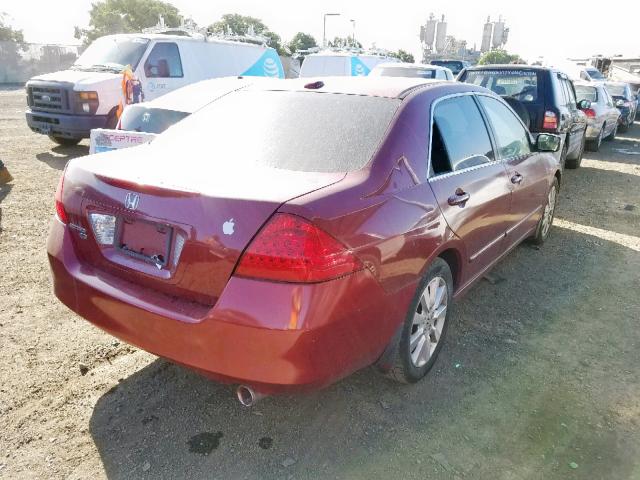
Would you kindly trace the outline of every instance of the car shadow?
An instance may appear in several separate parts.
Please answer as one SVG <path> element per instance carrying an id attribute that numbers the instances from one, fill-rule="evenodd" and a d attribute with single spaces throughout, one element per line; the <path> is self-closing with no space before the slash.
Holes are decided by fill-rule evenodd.
<path id="1" fill-rule="evenodd" d="M 36 158 L 40 161 L 57 170 L 63 170 L 69 160 L 89 154 L 89 147 L 86 145 L 77 145 L 73 146 L 57 146 L 52 148 L 50 152 L 43 152 L 36 154 Z"/>
<path id="2" fill-rule="evenodd" d="M 13 184 L 9 183 L 9 184 L 0 185 L 0 203 L 8 196 L 11 191 L 13 187 Z"/>
<path id="3" fill-rule="evenodd" d="M 97 401 L 90 422 L 90 431 L 109 479 L 140 478 L 407 478 L 499 478 L 501 470 L 516 468 L 521 460 L 522 472 L 535 471 L 545 478 L 566 478 L 565 471 L 555 472 L 546 456 L 551 454 L 545 435 L 553 437 L 553 456 L 566 465 L 579 453 L 580 467 L 594 478 L 629 478 L 638 452 L 617 452 L 617 433 L 600 431 L 594 426 L 609 408 L 591 395 L 583 377 L 596 371 L 577 362 L 594 352 L 584 351 L 587 338 L 600 328 L 584 321 L 595 307 L 589 304 L 594 286 L 603 287 L 600 258 L 588 254 L 594 250 L 594 237 L 563 228 L 554 228 L 552 236 L 542 249 L 524 245 L 516 249 L 492 271 L 493 281 L 481 281 L 456 305 L 447 340 L 433 371 L 417 385 L 398 385 L 367 368 L 322 391 L 303 395 L 268 397 L 249 410 L 239 405 L 230 386 L 219 385 L 167 361 L 157 360 L 118 383 Z M 613 262 L 640 262 L 640 254 L 618 244 L 599 240 L 601 252 Z M 607 341 L 614 342 L 628 328 L 623 317 L 613 314 L 606 320 L 615 332 Z M 629 280 L 611 272 L 609 289 L 621 288 Z M 591 425 L 566 436 L 561 423 L 585 425 Z M 597 462 L 604 457 L 612 462 Z"/>

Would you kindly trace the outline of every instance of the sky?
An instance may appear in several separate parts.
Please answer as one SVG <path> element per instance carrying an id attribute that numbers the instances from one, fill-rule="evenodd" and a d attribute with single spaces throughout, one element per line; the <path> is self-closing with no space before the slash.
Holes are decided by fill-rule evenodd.
<path id="1" fill-rule="evenodd" d="M 640 56 L 640 1 L 624 0 L 614 9 L 591 6 L 592 2 L 555 1 L 543 0 L 524 2 L 513 0 L 489 0 L 469 2 L 446 0 L 434 0 L 427 2 L 400 0 L 382 3 L 363 0 L 342 1 L 326 0 L 307 2 L 291 0 L 276 1 L 252 0 L 169 0 L 184 16 L 193 18 L 199 25 L 205 26 L 217 21 L 224 13 L 238 13 L 259 18 L 286 41 L 300 31 L 311 33 L 320 43 L 323 36 L 323 13 L 340 13 L 340 17 L 327 17 L 327 38 L 352 35 L 351 19 L 355 20 L 356 37 L 366 48 L 375 43 L 377 47 L 395 51 L 401 48 L 414 54 L 418 60 L 422 57 L 418 30 L 431 12 L 439 16 L 444 14 L 448 23 L 447 33 L 468 42 L 468 46 L 480 45 L 483 24 L 489 15 L 494 21 L 501 14 L 511 30 L 506 48 L 530 61 L 542 56 L 547 58 L 586 57 L 597 54 L 610 55 L 618 54 Z M 78 42 L 73 37 L 74 26 L 87 27 L 89 20 L 89 9 L 97 0 L 0 0 L 0 12 L 5 12 L 9 23 L 14 27 L 22 30 L 27 41 L 35 43 L 52 43 L 73 44 Z"/>

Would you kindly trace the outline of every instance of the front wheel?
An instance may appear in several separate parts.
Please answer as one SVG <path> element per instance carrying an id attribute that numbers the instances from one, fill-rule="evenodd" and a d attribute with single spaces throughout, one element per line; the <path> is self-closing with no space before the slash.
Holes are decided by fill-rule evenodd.
<path id="1" fill-rule="evenodd" d="M 70 138 L 54 136 L 55 135 L 50 135 L 49 137 L 51 140 L 59 145 L 64 146 L 74 146 L 78 144 L 81 140 L 81 139 Z"/>
<path id="2" fill-rule="evenodd" d="M 449 311 L 453 296 L 453 282 L 452 275 L 449 265 L 442 258 L 437 258 L 429 267 L 417 290 L 404 324 L 399 343 L 396 348 L 392 366 L 388 373 L 391 378 L 403 383 L 415 383 L 425 376 L 432 367 L 442 347 L 448 325 Z"/>
<path id="3" fill-rule="evenodd" d="M 549 236 L 554 217 L 557 204 L 559 185 L 557 178 L 555 178 L 549 190 L 545 206 L 534 235 L 531 240 L 535 245 L 541 245 L 546 241 Z"/>

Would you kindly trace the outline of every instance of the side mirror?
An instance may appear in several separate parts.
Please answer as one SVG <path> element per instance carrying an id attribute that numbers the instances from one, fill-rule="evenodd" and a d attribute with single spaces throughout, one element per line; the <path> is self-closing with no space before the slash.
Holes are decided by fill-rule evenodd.
<path id="1" fill-rule="evenodd" d="M 591 101 L 590 101 L 586 99 L 582 99 L 578 104 L 578 108 L 581 110 L 585 110 L 591 108 Z"/>
<path id="2" fill-rule="evenodd" d="M 616 107 L 623 107 L 625 102 L 624 101 L 620 99 L 621 100 L 617 100 L 615 104 Z"/>
<path id="3" fill-rule="evenodd" d="M 537 150 L 543 152 L 558 152 L 561 142 L 560 137 L 556 135 L 544 133 L 540 133 L 537 138 L 536 143 Z"/>

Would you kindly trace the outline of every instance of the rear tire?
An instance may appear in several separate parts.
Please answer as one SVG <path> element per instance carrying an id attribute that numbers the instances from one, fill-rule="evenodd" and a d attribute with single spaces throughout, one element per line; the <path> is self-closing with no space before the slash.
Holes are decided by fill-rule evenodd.
<path id="1" fill-rule="evenodd" d="M 64 146 L 74 146 L 78 144 L 81 140 L 82 139 L 69 138 L 61 137 L 50 135 L 49 138 L 54 142 L 59 145 Z"/>
<path id="2" fill-rule="evenodd" d="M 620 125 L 616 123 L 616 125 L 612 131 L 605 139 L 606 141 L 610 141 L 614 140 L 618 132 L 619 126 Z M 626 131 L 626 129 L 622 130 L 620 131 Z"/>
<path id="3" fill-rule="evenodd" d="M 603 134 L 605 125 L 603 125 L 603 126 L 599 133 L 597 139 L 593 140 L 588 143 L 588 150 L 592 151 L 593 152 L 598 152 L 602 143 L 603 139 Z"/>
<path id="4" fill-rule="evenodd" d="M 448 326 L 453 296 L 453 279 L 449 265 L 442 258 L 436 258 L 430 266 L 419 285 L 402 328 L 399 343 L 394 350 L 391 369 L 386 374 L 391 378 L 402 383 L 415 383 L 425 376 L 433 366 L 442 348 Z"/>
<path id="5" fill-rule="evenodd" d="M 549 190 L 547 198 L 547 202 L 544 207 L 542 215 L 540 219 L 534 235 L 531 239 L 532 243 L 536 245 L 542 245 L 548 239 L 553 221 L 558 200 L 559 184 L 558 179 L 555 178 Z"/>
<path id="6" fill-rule="evenodd" d="M 567 159 L 566 162 L 566 168 L 572 169 L 576 169 L 580 167 L 584 152 L 585 148 L 586 138 L 586 131 L 583 137 L 580 149 L 578 155 L 575 159 Z"/>
<path id="7" fill-rule="evenodd" d="M 562 150 L 560 157 L 560 164 L 561 170 L 564 170 L 565 168 L 568 152 L 568 146 L 569 138 L 568 134 L 565 138 L 565 143 Z"/>

